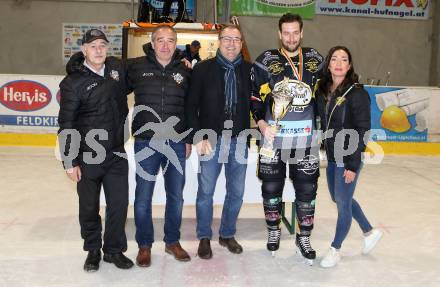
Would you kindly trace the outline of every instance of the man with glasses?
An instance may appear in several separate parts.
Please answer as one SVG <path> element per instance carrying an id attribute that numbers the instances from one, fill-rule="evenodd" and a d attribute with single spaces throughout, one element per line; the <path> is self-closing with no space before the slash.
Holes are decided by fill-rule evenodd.
<path id="1" fill-rule="evenodd" d="M 210 259 L 212 255 L 210 242 L 212 238 L 213 198 L 217 180 L 223 165 L 225 169 L 226 185 L 226 196 L 224 202 L 219 233 L 219 243 L 233 253 L 238 254 L 242 253 L 242 247 L 234 238 L 236 231 L 236 222 L 243 200 L 247 163 L 247 141 L 245 136 L 239 136 L 241 132 L 249 128 L 250 121 L 249 110 L 250 80 L 250 72 L 251 64 L 244 60 L 241 53 L 242 45 L 242 34 L 236 26 L 224 26 L 219 34 L 219 47 L 216 57 L 201 62 L 194 67 L 189 97 L 186 104 L 186 116 L 188 124 L 195 134 L 192 141 L 196 146 L 200 164 L 200 172 L 198 176 L 198 189 L 196 203 L 197 227 L 197 238 L 199 239 L 198 256 L 203 259 Z M 203 129 L 213 132 L 209 135 L 204 133 Z"/>

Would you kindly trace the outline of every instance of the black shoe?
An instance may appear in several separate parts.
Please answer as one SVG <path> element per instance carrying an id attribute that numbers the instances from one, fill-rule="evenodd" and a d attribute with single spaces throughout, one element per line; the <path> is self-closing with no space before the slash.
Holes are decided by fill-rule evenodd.
<path id="1" fill-rule="evenodd" d="M 225 246 L 230 252 L 235 254 L 239 254 L 243 252 L 243 249 L 241 245 L 236 241 L 234 237 L 228 238 L 224 238 L 220 237 L 219 239 L 219 243 L 221 246 Z"/>
<path id="2" fill-rule="evenodd" d="M 101 253 L 99 249 L 95 250 L 89 251 L 83 267 L 86 272 L 96 272 L 99 268 L 99 263 L 101 259 Z"/>
<path id="3" fill-rule="evenodd" d="M 212 258 L 213 255 L 212 252 L 210 245 L 210 239 L 206 238 L 204 238 L 200 240 L 198 248 L 198 253 L 197 251 L 198 257 L 199 257 L 203 259 L 208 259 Z"/>
<path id="4" fill-rule="evenodd" d="M 132 261 L 128 258 L 121 252 L 122 253 L 109 254 L 111 253 L 105 253 L 104 256 L 103 260 L 106 262 L 110 263 L 114 263 L 116 267 L 120 268 L 121 269 L 128 269 L 130 268 L 134 265 Z"/>

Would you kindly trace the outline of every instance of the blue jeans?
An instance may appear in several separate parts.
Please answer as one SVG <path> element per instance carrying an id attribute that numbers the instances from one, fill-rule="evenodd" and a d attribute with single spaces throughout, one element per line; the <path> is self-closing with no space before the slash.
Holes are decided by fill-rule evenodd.
<path id="1" fill-rule="evenodd" d="M 356 176 L 352 183 L 346 184 L 343 176 L 345 168 L 343 167 L 338 167 L 335 162 L 329 162 L 326 170 L 328 187 L 332 200 L 337 204 L 338 215 L 335 236 L 331 246 L 337 249 L 341 248 L 342 243 L 346 237 L 351 227 L 352 217 L 357 221 L 361 229 L 365 233 L 371 231 L 372 227 L 363 212 L 360 206 L 353 196 L 361 168 L 356 172 Z"/>
<path id="2" fill-rule="evenodd" d="M 134 146 L 136 165 L 136 184 L 134 208 L 134 216 L 136 228 L 136 233 L 135 237 L 139 247 L 151 247 L 154 240 L 154 231 L 152 217 L 152 199 L 156 178 L 160 168 L 162 167 L 165 185 L 166 201 L 164 232 L 165 235 L 163 240 L 167 244 L 172 244 L 178 242 L 180 238 L 180 229 L 182 217 L 183 199 L 183 190 L 185 182 L 185 160 L 186 150 L 185 143 L 181 143 L 158 141 L 136 139 Z M 168 157 L 156 150 L 158 146 Z M 150 145 L 155 150 L 150 149 Z"/>
<path id="3" fill-rule="evenodd" d="M 211 239 L 212 235 L 211 227 L 213 215 L 213 197 L 217 180 L 223 165 L 225 166 L 226 188 L 226 194 L 223 207 L 219 235 L 224 238 L 230 238 L 234 236 L 236 232 L 236 223 L 243 200 L 246 174 L 248 152 L 246 142 L 238 141 L 236 137 L 232 138 L 230 143 L 226 142 L 222 144 L 221 137 L 219 137 L 216 145 L 213 151 L 214 155 L 212 158 L 206 161 L 200 161 L 200 172 L 198 175 L 198 189 L 196 203 L 197 227 L 197 235 L 198 239 L 206 238 Z"/>

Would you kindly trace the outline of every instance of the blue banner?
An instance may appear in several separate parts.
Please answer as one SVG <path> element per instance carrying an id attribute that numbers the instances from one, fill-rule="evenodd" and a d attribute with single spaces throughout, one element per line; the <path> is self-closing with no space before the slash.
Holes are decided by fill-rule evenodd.
<path id="1" fill-rule="evenodd" d="M 386 139 L 380 138 L 373 138 L 373 140 L 400 142 L 402 141 L 413 142 L 426 142 L 428 138 L 428 127 L 424 124 L 422 116 L 427 111 L 429 104 L 429 96 L 421 90 L 417 90 L 405 88 L 365 86 L 368 92 L 371 100 L 371 129 L 379 129 L 384 131 L 386 135 Z"/>
<path id="2" fill-rule="evenodd" d="M 49 127 L 57 127 L 58 125 L 58 117 L 54 116 L 38 116 L 16 115 L 0 115 L 0 125 L 23 126 Z"/>

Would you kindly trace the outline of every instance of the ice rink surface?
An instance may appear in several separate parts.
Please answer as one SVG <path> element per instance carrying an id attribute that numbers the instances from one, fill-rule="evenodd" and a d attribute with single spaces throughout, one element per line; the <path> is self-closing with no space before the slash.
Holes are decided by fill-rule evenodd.
<path id="1" fill-rule="evenodd" d="M 348 236 L 341 249 L 342 259 L 337 267 L 330 269 L 319 268 L 319 261 L 328 249 L 333 238 L 336 218 L 336 207 L 331 201 L 326 185 L 325 170 L 321 170 L 318 193 L 315 227 L 312 237 L 312 245 L 319 255 L 313 267 L 306 266 L 295 252 L 294 237 L 283 228 L 281 247 L 274 258 L 266 249 L 266 231 L 261 204 L 244 204 L 240 214 L 236 238 L 243 245 L 244 251 L 241 255 L 232 254 L 218 244 L 218 229 L 221 206 L 216 206 L 213 230 L 215 235 L 211 244 L 215 256 L 210 260 L 203 260 L 196 257 L 198 242 L 195 235 L 195 206 L 185 206 L 181 244 L 192 255 L 192 261 L 185 263 L 179 262 L 164 252 L 163 233 L 163 206 L 154 207 L 153 213 L 156 234 L 152 252 L 152 265 L 148 268 L 133 267 L 129 270 L 119 270 L 114 265 L 102 262 L 98 272 L 87 274 L 82 268 L 86 253 L 82 251 L 77 212 L 78 206 L 75 184 L 66 177 L 59 162 L 55 160 L 53 149 L 39 148 L 0 147 L 0 286 L 202 286 L 206 287 L 215 286 L 387 286 L 440 286 L 440 157 L 408 156 L 386 156 L 381 164 L 364 166 L 355 195 L 372 224 L 384 231 L 384 237 L 370 255 L 361 255 L 363 239 L 360 229 L 354 221 Z M 137 246 L 134 237 L 133 207 L 130 207 L 126 229 L 129 247 L 126 255 L 134 260 L 137 253 Z M 260 194 L 260 186 L 255 186 L 255 192 Z"/>

